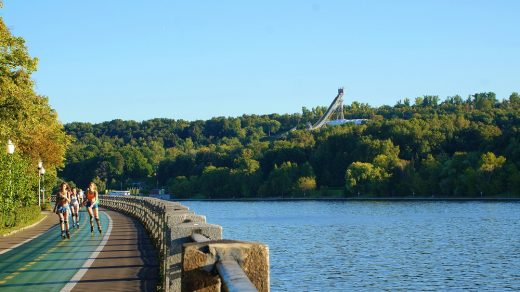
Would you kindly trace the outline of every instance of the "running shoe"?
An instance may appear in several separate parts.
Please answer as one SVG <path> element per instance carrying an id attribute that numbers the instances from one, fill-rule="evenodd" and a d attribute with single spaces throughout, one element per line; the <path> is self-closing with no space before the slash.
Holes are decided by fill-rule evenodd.
<path id="1" fill-rule="evenodd" d="M 70 233 L 68 232 L 66 232 L 66 236 L 69 240 L 70 238 Z"/>
<path id="2" fill-rule="evenodd" d="M 100 228 L 98 228 L 99 233 L 101 234 L 102 233 L 102 229 Z"/>

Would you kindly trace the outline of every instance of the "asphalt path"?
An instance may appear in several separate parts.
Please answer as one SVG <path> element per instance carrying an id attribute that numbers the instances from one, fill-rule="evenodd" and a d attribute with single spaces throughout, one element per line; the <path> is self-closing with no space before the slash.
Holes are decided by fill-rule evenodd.
<path id="1" fill-rule="evenodd" d="M 73 291 L 156 291 L 157 282 L 159 281 L 159 268 L 156 251 L 150 239 L 143 226 L 135 219 L 114 211 L 105 211 L 113 220 L 113 228 L 107 243 L 96 258 L 83 276 L 77 282 L 73 280 L 71 284 L 74 284 Z"/>

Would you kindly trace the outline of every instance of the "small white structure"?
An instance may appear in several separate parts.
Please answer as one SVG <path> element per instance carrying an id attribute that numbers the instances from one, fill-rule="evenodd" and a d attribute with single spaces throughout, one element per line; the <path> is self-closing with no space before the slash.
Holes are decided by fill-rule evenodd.
<path id="1" fill-rule="evenodd" d="M 369 119 L 340 119 L 338 120 L 333 120 L 326 122 L 326 125 L 330 125 L 333 126 L 337 125 L 341 125 L 349 123 L 357 125 L 360 125 L 366 122 Z"/>
<path id="2" fill-rule="evenodd" d="M 111 191 L 107 194 L 110 196 L 130 196 L 130 191 Z"/>

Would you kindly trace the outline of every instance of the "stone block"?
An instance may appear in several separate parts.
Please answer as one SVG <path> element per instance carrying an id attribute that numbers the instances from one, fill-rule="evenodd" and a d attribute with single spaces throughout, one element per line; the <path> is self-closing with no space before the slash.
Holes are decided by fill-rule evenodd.
<path id="1" fill-rule="evenodd" d="M 185 243 L 191 242 L 191 234 L 195 232 L 205 235 L 205 236 L 215 240 L 221 239 L 222 235 L 222 227 L 218 225 L 209 224 L 202 222 L 189 222 L 185 223 L 181 223 L 171 226 L 167 226 L 170 230 L 169 253 L 167 265 L 169 268 L 169 291 L 181 291 L 181 272 L 182 250 L 182 245 Z"/>
<path id="2" fill-rule="evenodd" d="M 220 291 L 223 284 L 215 268 L 216 263 L 224 259 L 236 261 L 240 266 L 251 282 L 259 292 L 267 292 L 270 290 L 269 283 L 269 251 L 267 245 L 260 243 L 229 240 L 219 240 L 200 243 L 187 243 L 183 244 L 182 270 L 182 291 Z"/>

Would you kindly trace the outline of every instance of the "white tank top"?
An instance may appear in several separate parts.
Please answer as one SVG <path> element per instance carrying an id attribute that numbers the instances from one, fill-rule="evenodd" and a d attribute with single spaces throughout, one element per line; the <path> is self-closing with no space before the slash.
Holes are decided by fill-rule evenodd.
<path id="1" fill-rule="evenodd" d="M 76 195 L 71 194 L 71 204 L 75 204 L 78 203 L 78 199 Z"/>

